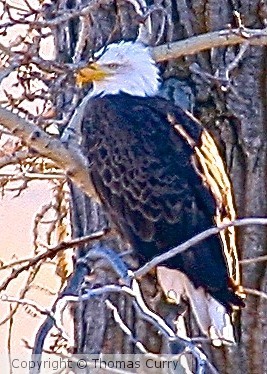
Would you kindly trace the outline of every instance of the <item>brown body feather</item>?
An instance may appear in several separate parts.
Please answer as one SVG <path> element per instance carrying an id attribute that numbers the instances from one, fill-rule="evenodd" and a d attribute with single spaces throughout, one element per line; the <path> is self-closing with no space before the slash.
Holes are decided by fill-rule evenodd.
<path id="1" fill-rule="evenodd" d="M 197 150 L 201 151 L 204 131 L 201 125 L 180 109 L 161 98 L 140 98 L 124 94 L 91 98 L 84 113 L 83 128 L 84 152 L 89 159 L 91 176 L 96 189 L 111 220 L 138 254 L 141 262 L 148 260 L 213 226 L 219 213 L 232 219 L 229 209 L 222 206 L 229 203 L 225 197 L 218 196 L 205 175 L 205 171 L 200 163 Z M 236 260 L 229 261 L 226 254 L 231 252 L 232 259 L 235 248 L 229 248 L 229 242 L 221 240 L 220 236 L 213 236 L 181 254 L 170 259 L 164 264 L 170 268 L 179 270 L 186 274 L 195 287 L 201 287 L 224 305 L 230 313 L 233 305 L 243 305 L 242 301 L 235 292 L 236 276 L 233 283 L 232 275 L 236 273 Z M 196 170 L 196 164 L 200 165 L 200 169 Z M 177 125 L 183 130 L 178 132 Z M 219 184 L 215 177 L 215 185 Z"/>

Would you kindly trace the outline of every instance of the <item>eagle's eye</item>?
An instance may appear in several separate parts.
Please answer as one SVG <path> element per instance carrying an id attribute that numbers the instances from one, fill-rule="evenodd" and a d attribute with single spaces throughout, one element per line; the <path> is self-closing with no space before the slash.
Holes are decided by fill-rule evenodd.
<path id="1" fill-rule="evenodd" d="M 110 69 L 117 69 L 120 65 L 117 63 L 109 63 L 105 65 Z"/>

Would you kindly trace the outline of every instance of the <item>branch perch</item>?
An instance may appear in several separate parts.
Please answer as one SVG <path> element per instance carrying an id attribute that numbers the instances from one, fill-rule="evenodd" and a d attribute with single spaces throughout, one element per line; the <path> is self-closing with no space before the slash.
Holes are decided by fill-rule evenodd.
<path id="1" fill-rule="evenodd" d="M 78 152 L 77 148 L 73 147 L 66 148 L 62 142 L 58 139 L 54 138 L 41 129 L 37 126 L 21 117 L 3 108 L 0 108 L 0 121 L 3 126 L 10 130 L 11 133 L 21 139 L 38 153 L 44 157 L 46 157 L 55 162 L 58 167 L 66 172 L 67 176 L 84 192 L 91 197 L 97 199 L 97 195 L 89 177 L 88 170 L 87 159 Z"/>
<path id="2" fill-rule="evenodd" d="M 136 271 L 134 272 L 135 277 L 142 277 L 155 267 L 161 263 L 193 246 L 204 240 L 212 235 L 218 234 L 219 232 L 233 226 L 239 227 L 237 226 L 258 225 L 267 225 L 267 218 L 244 218 L 240 219 L 230 222 L 224 223 L 215 227 L 206 230 L 196 235 L 190 239 L 178 246 L 161 255 L 154 258 Z"/>

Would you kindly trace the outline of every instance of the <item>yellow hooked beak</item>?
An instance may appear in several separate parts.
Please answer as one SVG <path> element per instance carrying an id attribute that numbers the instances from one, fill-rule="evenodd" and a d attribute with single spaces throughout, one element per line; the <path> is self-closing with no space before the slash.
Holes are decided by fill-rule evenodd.
<path id="1" fill-rule="evenodd" d="M 100 81 L 112 74 L 109 72 L 105 71 L 103 67 L 96 63 L 90 63 L 88 66 L 79 70 L 76 75 L 76 84 L 81 87 L 86 83 L 90 83 L 94 81 Z"/>

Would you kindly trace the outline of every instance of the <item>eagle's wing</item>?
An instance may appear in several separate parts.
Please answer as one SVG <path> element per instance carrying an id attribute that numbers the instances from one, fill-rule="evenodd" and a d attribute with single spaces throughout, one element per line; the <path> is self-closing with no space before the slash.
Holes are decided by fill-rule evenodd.
<path id="1" fill-rule="evenodd" d="M 204 129 L 202 129 L 201 134 L 198 140 L 193 139 L 186 129 L 177 122 L 174 116 L 169 116 L 170 121 L 176 130 L 194 150 L 194 154 L 192 158 L 194 167 L 196 171 L 200 176 L 204 184 L 211 192 L 216 203 L 215 221 L 217 225 L 224 223 L 231 222 L 236 219 L 236 214 L 235 210 L 231 183 L 227 174 L 225 165 L 219 153 L 218 148 L 214 140 L 208 132 Z M 220 232 L 220 237 L 222 241 L 222 246 L 227 263 L 229 274 L 234 288 L 242 294 L 242 288 L 240 285 L 240 273 L 236 243 L 235 227 L 229 227 L 229 228 Z M 190 113 L 186 113 L 197 125 L 198 121 Z"/>

